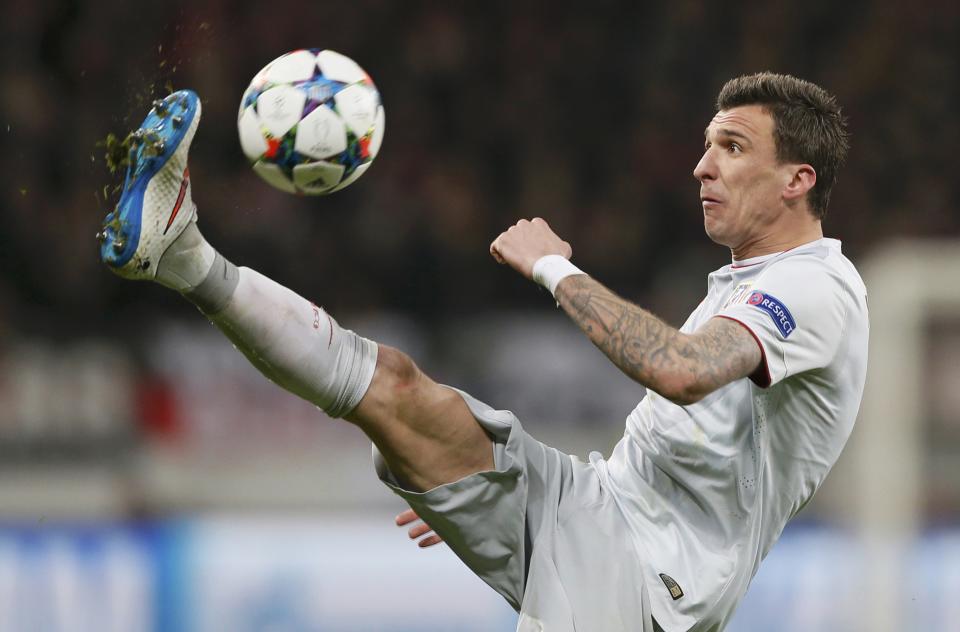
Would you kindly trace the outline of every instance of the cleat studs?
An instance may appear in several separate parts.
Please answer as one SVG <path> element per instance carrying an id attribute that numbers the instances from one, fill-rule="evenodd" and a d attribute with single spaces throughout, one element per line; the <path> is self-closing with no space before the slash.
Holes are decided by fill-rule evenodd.
<path id="1" fill-rule="evenodd" d="M 114 250 L 119 253 L 123 250 L 126 244 L 124 240 L 120 239 L 115 240 L 112 246 Z"/>
<path id="2" fill-rule="evenodd" d="M 176 115 L 172 117 L 172 123 L 175 128 L 179 128 L 182 126 L 183 122 L 183 117 L 179 115 Z"/>
<path id="3" fill-rule="evenodd" d="M 106 239 L 107 235 L 105 230 L 101 230 L 96 233 L 96 238 L 98 242 L 103 243 Z"/>

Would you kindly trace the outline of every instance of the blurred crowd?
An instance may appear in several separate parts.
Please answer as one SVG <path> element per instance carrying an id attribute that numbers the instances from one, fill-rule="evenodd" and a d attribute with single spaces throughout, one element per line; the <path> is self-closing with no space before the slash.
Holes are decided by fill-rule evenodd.
<path id="1" fill-rule="evenodd" d="M 702 150 L 701 131 L 713 114 L 713 99 L 726 78 L 765 69 L 787 72 L 818 82 L 838 96 L 850 120 L 854 147 L 833 196 L 824 230 L 843 241 L 854 260 L 880 241 L 911 235 L 960 236 L 957 174 L 960 5 L 942 0 L 923 3 L 812 0 L 804 3 L 613 2 L 462 2 L 361 0 L 306 3 L 262 2 L 122 3 L 70 0 L 23 3 L 0 27 L 0 120 L 3 228 L 0 232 L 0 340 L 21 335 L 63 338 L 86 334 L 134 337 L 145 317 L 192 315 L 163 290 L 124 283 L 99 267 L 94 233 L 117 197 L 104 198 L 104 187 L 117 182 L 106 170 L 98 140 L 137 126 L 151 101 L 170 88 L 193 88 L 203 97 L 203 120 L 190 159 L 203 233 L 233 262 L 257 268 L 339 314 L 385 309 L 406 312 L 427 325 L 454 316 L 544 305 L 544 296 L 488 258 L 488 242 L 519 217 L 543 216 L 573 245 L 575 263 L 623 294 L 644 303 L 677 324 L 700 298 L 707 272 L 727 262 L 730 254 L 704 237 L 693 168 Z M 330 197 L 298 198 L 271 189 L 251 172 L 238 146 L 235 121 L 240 96 L 257 69 L 283 52 L 302 47 L 330 48 L 353 57 L 372 75 L 388 112 L 385 142 L 375 165 L 358 183 Z"/>

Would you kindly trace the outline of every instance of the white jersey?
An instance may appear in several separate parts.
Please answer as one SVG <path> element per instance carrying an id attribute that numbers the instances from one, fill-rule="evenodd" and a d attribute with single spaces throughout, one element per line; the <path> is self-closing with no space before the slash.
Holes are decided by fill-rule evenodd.
<path id="1" fill-rule="evenodd" d="M 644 559 L 653 615 L 666 632 L 719 630 L 726 624 L 762 561 L 788 521 L 809 501 L 837 459 L 853 427 L 863 391 L 867 361 L 868 322 L 865 286 L 851 262 L 841 254 L 840 241 L 821 239 L 785 252 L 733 263 L 710 274 L 707 295 L 680 330 L 691 334 L 716 316 L 742 323 L 760 343 L 764 362 L 758 374 L 724 386 L 693 405 L 680 406 L 651 391 L 628 417 L 625 435 L 607 462 L 592 458 L 626 516 Z"/>

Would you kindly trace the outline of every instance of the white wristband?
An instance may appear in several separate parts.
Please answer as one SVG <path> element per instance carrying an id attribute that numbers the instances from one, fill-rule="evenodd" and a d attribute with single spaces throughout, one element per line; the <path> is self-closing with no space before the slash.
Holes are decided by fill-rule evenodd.
<path id="1" fill-rule="evenodd" d="M 560 281 L 571 275 L 586 274 L 561 255 L 552 254 L 544 256 L 537 260 L 534 264 L 532 271 L 532 277 L 534 281 L 547 289 L 553 296 Z"/>

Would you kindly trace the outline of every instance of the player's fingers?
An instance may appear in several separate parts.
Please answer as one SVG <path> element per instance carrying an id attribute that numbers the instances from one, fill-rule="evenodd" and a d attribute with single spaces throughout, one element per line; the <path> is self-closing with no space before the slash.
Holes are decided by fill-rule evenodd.
<path id="1" fill-rule="evenodd" d="M 416 539 L 426 534 L 431 532 L 432 530 L 426 523 L 421 523 L 412 527 L 408 531 L 408 535 L 410 539 Z"/>
<path id="2" fill-rule="evenodd" d="M 491 243 L 490 249 L 490 253 L 495 260 L 496 261 L 501 264 L 505 264 L 505 260 L 500 253 L 500 242 L 501 237 L 499 237 Z"/>
<path id="3" fill-rule="evenodd" d="M 444 540 L 435 534 L 423 539 L 418 542 L 418 546 L 421 548 L 426 548 L 440 543 Z"/>
<path id="4" fill-rule="evenodd" d="M 396 526 L 403 526 L 419 519 L 419 517 L 411 508 L 402 512 L 396 516 L 395 520 Z"/>

